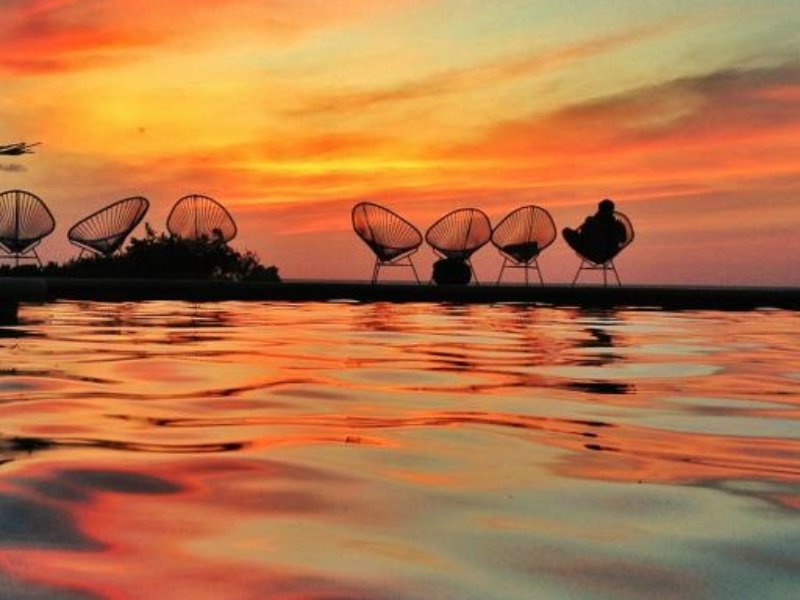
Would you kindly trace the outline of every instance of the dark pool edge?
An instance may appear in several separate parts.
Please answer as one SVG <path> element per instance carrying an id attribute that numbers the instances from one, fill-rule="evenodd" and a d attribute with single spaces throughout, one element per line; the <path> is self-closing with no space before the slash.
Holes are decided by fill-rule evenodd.
<path id="1" fill-rule="evenodd" d="M 395 302 L 424 302 L 474 304 L 481 303 L 522 303 L 585 307 L 639 307 L 643 308 L 744 310 L 762 308 L 800 309 L 800 288 L 672 286 L 629 286 L 617 287 L 548 285 L 527 287 L 518 285 L 444 286 L 391 283 L 372 284 L 359 282 L 313 281 L 296 281 L 280 283 L 254 282 L 226 282 L 198 280 L 70 279 L 66 278 L 3 278 L 0 282 L 0 304 L 65 300 L 111 301 L 170 300 L 199 301 L 217 301 L 236 300 L 305 302 L 312 301 Z"/>

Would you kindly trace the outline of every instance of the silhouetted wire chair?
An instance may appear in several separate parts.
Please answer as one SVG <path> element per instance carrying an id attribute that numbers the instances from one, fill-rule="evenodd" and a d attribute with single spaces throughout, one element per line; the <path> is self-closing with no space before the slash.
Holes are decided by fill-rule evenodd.
<path id="1" fill-rule="evenodd" d="M 436 254 L 442 258 L 462 260 L 468 264 L 476 284 L 479 282 L 471 261 L 471 256 L 487 243 L 491 239 L 492 228 L 488 216 L 479 209 L 471 208 L 465 208 L 452 211 L 441 218 L 428 228 L 425 238 Z"/>
<path id="2" fill-rule="evenodd" d="M 582 261 L 571 285 L 575 285 L 582 271 L 589 270 L 602 270 L 603 274 L 603 284 L 607 287 L 607 277 L 609 271 L 613 273 L 619 286 L 621 286 L 621 282 L 613 260 L 623 250 L 633 242 L 634 238 L 634 228 L 629 218 L 622 213 L 614 211 L 614 218 L 625 228 L 625 238 L 612 254 L 601 259 L 593 258 L 589 258 L 576 250 L 576 252 Z"/>
<path id="3" fill-rule="evenodd" d="M 167 218 L 167 229 L 172 234 L 185 239 L 198 239 L 204 237 L 213 238 L 217 231 L 225 243 L 230 241 L 237 235 L 237 227 L 232 217 L 225 207 L 217 201 L 205 195 L 191 194 L 179 199 L 172 208 Z"/>
<path id="4" fill-rule="evenodd" d="M 422 243 L 422 235 L 416 227 L 392 211 L 382 206 L 369 202 L 362 202 L 353 207 L 351 215 L 353 228 L 359 238 L 367 244 L 376 256 L 371 282 L 374 284 L 377 281 L 381 267 L 411 267 L 418 284 L 420 281 L 411 257 L 418 249 Z"/>
<path id="5" fill-rule="evenodd" d="M 491 239 L 503 257 L 503 262 L 497 282 L 499 284 L 506 268 L 523 268 L 525 276 L 525 284 L 529 285 L 529 270 L 533 269 L 537 272 L 542 286 L 544 283 L 538 263 L 538 257 L 542 251 L 552 244 L 557 235 L 555 224 L 549 212 L 543 208 L 537 206 L 529 205 L 518 208 L 511 212 L 493 229 Z"/>
<path id="6" fill-rule="evenodd" d="M 149 202 L 145 197 L 136 196 L 123 199 L 113 203 L 91 214 L 74 225 L 68 232 L 68 240 L 81 249 L 80 257 L 85 252 L 91 252 L 104 256 L 110 256 L 120 248 L 127 237 L 142 220 L 149 208 Z"/>
<path id="7" fill-rule="evenodd" d="M 20 260 L 36 260 L 42 267 L 42 262 L 36 251 L 36 246 L 55 229 L 55 219 L 45 203 L 37 196 L 29 192 L 21 190 L 9 190 L 0 194 L 0 249 L 6 253 L 1 258 L 15 258 L 17 266 Z"/>

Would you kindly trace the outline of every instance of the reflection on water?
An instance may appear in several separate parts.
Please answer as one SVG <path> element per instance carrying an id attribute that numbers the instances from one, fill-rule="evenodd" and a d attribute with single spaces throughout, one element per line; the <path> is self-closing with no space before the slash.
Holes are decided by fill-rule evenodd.
<path id="1" fill-rule="evenodd" d="M 800 539 L 800 315 L 779 310 L 744 313 L 569 310 L 518 305 L 476 306 L 222 303 L 197 305 L 155 302 L 120 304 L 68 303 L 21 307 L 19 325 L 0 328 L 0 597 L 7 598 L 454 598 L 795 598 L 800 580 L 796 552 Z"/>

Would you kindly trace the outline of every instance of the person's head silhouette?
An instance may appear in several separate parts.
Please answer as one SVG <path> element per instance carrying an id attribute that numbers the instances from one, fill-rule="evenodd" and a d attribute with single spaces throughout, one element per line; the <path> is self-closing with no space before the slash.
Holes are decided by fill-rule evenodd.
<path id="1" fill-rule="evenodd" d="M 614 214 L 615 206 L 613 201 L 609 199 L 603 199 L 598 206 L 598 211 L 600 214 L 609 215 Z"/>

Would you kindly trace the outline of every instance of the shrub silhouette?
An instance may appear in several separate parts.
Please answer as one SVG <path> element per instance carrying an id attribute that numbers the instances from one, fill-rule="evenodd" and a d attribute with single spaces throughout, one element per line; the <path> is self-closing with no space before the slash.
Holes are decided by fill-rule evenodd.
<path id="1" fill-rule="evenodd" d="M 211 237 L 204 236 L 198 239 L 186 239 L 167 233 L 158 234 L 146 223 L 146 234 L 142 239 L 132 238 L 126 248 L 119 254 L 108 257 L 92 256 L 72 259 L 61 265 L 51 262 L 41 268 L 36 265 L 25 265 L 17 267 L 0 266 L 0 274 L 18 276 L 23 275 L 55 277 L 182 279 L 205 279 L 235 281 L 280 281 L 277 268 L 262 266 L 257 255 L 251 251 L 239 252 L 230 247 L 216 230 Z"/>

